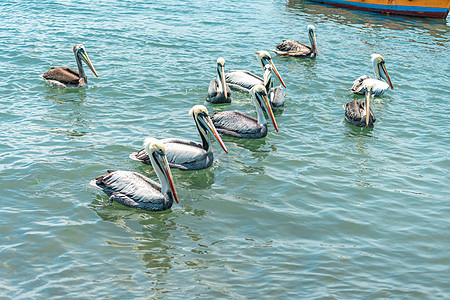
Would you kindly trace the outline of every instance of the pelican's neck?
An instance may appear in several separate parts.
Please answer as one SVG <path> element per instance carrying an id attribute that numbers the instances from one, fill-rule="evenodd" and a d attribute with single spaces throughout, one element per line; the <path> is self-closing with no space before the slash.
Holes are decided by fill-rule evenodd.
<path id="1" fill-rule="evenodd" d="M 218 86 L 218 91 L 216 92 L 220 93 L 224 93 L 224 89 L 222 84 L 222 80 L 220 74 L 220 72 L 217 76 Z"/>
<path id="2" fill-rule="evenodd" d="M 157 172 L 156 170 L 157 176 L 161 184 L 161 193 L 165 195 L 166 194 L 168 193 L 169 189 L 169 185 L 162 171 L 158 168 L 157 167 Z"/>
<path id="3" fill-rule="evenodd" d="M 159 162 L 157 162 L 152 153 L 150 156 L 151 162 L 154 167 L 155 172 L 161 185 L 161 192 L 164 196 L 165 195 L 169 194 L 170 188 L 169 184 L 167 181 L 166 177 L 163 172 L 160 166 Z"/>
<path id="4" fill-rule="evenodd" d="M 223 85 L 222 75 L 221 68 L 221 67 L 218 63 L 217 69 L 217 73 L 218 89 L 218 93 L 226 94 L 225 93 L 225 87 Z"/>
<path id="5" fill-rule="evenodd" d="M 85 78 L 85 79 L 87 82 L 86 77 L 84 69 L 82 65 L 82 63 L 78 55 L 75 52 L 75 56 L 78 68 L 79 76 L 79 78 Z"/>
<path id="6" fill-rule="evenodd" d="M 268 74 L 269 78 L 265 86 L 267 92 L 268 94 L 273 86 L 272 75 L 273 74 Z M 268 71 L 268 70 L 264 70 L 264 72 L 269 72 Z M 265 74 L 262 76 L 266 76 L 266 73 Z M 272 72 L 272 70 L 269 71 Z"/>
<path id="7" fill-rule="evenodd" d="M 381 80 L 382 78 L 380 74 L 378 66 L 378 62 L 375 60 L 374 59 L 373 66 L 374 72 L 376 79 Z"/>
<path id="8" fill-rule="evenodd" d="M 198 130 L 200 136 L 202 140 L 202 148 L 208 152 L 211 152 L 210 141 L 207 135 L 206 129 L 202 127 L 201 123 L 196 119 L 195 122 L 196 122 L 196 126 Z"/>
<path id="9" fill-rule="evenodd" d="M 264 86 L 266 90 L 267 94 L 269 94 L 273 86 L 272 76 L 273 72 L 273 68 L 271 65 L 267 65 L 263 67 L 263 82 L 267 80 L 266 84 Z"/>
<path id="10" fill-rule="evenodd" d="M 272 78 L 270 76 L 270 78 L 267 83 L 265 87 L 267 92 L 270 92 L 270 90 L 273 86 Z"/>
<path id="11" fill-rule="evenodd" d="M 318 53 L 315 51 L 317 51 L 314 40 L 314 32 L 311 32 L 309 35 L 310 42 L 311 46 L 312 52 L 314 55 L 314 56 Z"/>
<path id="12" fill-rule="evenodd" d="M 263 70 L 264 72 L 266 64 L 270 63 L 265 59 L 267 58 L 258 57 L 258 59 Z"/>
<path id="13" fill-rule="evenodd" d="M 254 99 L 254 104 L 256 109 L 257 115 L 257 120 L 258 124 L 262 125 L 266 125 L 267 124 L 262 107 L 256 102 L 258 101 Z"/>

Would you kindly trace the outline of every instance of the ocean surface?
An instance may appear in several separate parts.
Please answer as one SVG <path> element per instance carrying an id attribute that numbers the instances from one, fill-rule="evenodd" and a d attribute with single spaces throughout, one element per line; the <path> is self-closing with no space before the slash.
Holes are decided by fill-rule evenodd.
<path id="1" fill-rule="evenodd" d="M 450 129 L 448 118 L 450 110 L 450 20 L 410 18 L 346 10 L 304 1 L 153 1 L 40 1 L 2 1 L 0 7 L 0 299 L 371 299 L 450 299 Z M 202 103 L 211 112 L 234 110 L 256 115 L 249 95 L 233 92 L 231 104 L 214 106 L 205 101 L 208 85 L 216 75 L 216 59 L 221 56 L 226 59 L 226 70 L 243 69 L 262 74 L 254 51 L 271 49 L 285 38 L 309 43 L 306 30 L 308 23 L 316 26 L 319 55 L 316 60 L 272 57 L 286 84 L 286 107 L 275 114 L 280 131 L 276 133 L 271 123 L 267 137 L 259 140 L 224 139 L 229 155 L 214 141 L 215 163 L 207 170 L 187 172 L 172 170 L 181 203 L 164 212 L 148 212 L 125 207 L 119 204 L 106 205 L 108 198 L 102 191 L 89 185 L 89 181 L 111 169 L 136 171 L 156 180 L 154 169 L 128 158 L 130 153 L 141 148 L 144 137 L 200 139 L 188 109 Z M 357 97 L 346 90 L 359 75 L 373 75 L 370 53 L 383 54 L 394 88 L 371 104 L 377 120 L 373 129 L 361 129 L 345 123 L 342 105 Z M 99 77 L 86 68 L 90 87 L 80 90 L 51 88 L 38 76 L 53 66 L 76 67 L 72 46 L 83 43 Z"/>

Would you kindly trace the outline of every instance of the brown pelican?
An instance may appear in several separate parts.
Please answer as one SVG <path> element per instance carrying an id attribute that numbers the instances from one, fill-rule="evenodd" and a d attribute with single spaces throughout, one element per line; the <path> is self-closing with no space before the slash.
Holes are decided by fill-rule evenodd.
<path id="1" fill-rule="evenodd" d="M 68 67 L 53 67 L 45 73 L 40 75 L 47 83 L 51 85 L 56 87 L 69 88 L 81 88 L 87 84 L 87 78 L 84 69 L 82 65 L 82 60 L 86 63 L 95 75 L 98 76 L 86 52 L 85 47 L 81 44 L 76 44 L 73 48 L 78 68 L 78 72 Z"/>
<path id="2" fill-rule="evenodd" d="M 315 58 L 318 54 L 318 50 L 315 33 L 315 27 L 312 25 L 308 25 L 307 28 L 309 38 L 311 46 L 292 40 L 284 40 L 275 47 L 278 49 L 272 49 L 270 50 L 278 55 L 283 56 L 289 56 L 309 58 Z"/>
<path id="3" fill-rule="evenodd" d="M 257 114 L 257 119 L 237 111 L 226 111 L 213 114 L 211 118 L 219 133 L 222 135 L 241 138 L 264 138 L 267 134 L 267 125 L 263 110 L 264 109 L 271 118 L 276 131 L 278 131 L 277 123 L 276 123 L 271 106 L 269 102 L 266 90 L 263 85 L 255 85 L 251 90 L 252 96 Z"/>
<path id="4" fill-rule="evenodd" d="M 281 86 L 273 87 L 272 74 L 272 65 L 268 64 L 264 66 L 263 86 L 264 85 L 268 94 L 269 101 L 274 112 L 277 111 L 280 107 L 284 107 L 285 103 L 285 96 L 283 88 Z"/>
<path id="5" fill-rule="evenodd" d="M 150 159 L 159 180 L 161 184 L 156 183 L 145 176 L 135 172 L 127 171 L 114 171 L 108 170 L 108 174 L 101 175 L 95 179 L 91 180 L 90 184 L 101 189 L 110 197 L 110 202 L 115 201 L 126 206 L 142 209 L 156 211 L 162 211 L 171 208 L 174 199 L 178 204 L 178 198 L 175 190 L 171 173 L 166 157 L 164 145 L 155 139 L 145 139 L 144 146 L 150 154 Z"/>
<path id="6" fill-rule="evenodd" d="M 238 91 L 250 93 L 251 88 L 259 84 L 265 85 L 269 96 L 269 100 L 275 112 L 280 106 L 284 106 L 284 101 L 285 103 L 283 88 L 280 86 L 274 88 L 271 76 L 273 70 L 284 87 L 286 86 L 272 60 L 270 54 L 266 51 L 256 51 L 256 55 L 263 69 L 265 78 L 262 78 L 246 70 L 235 70 L 229 71 L 226 75 L 226 81 L 232 90 L 238 90 Z"/>
<path id="7" fill-rule="evenodd" d="M 208 93 L 206 98 L 208 102 L 215 103 L 231 103 L 231 92 L 225 81 L 225 73 L 224 69 L 225 65 L 225 60 L 221 56 L 217 60 L 217 71 L 218 73 L 217 78 L 211 81 L 208 89 Z"/>
<path id="8" fill-rule="evenodd" d="M 384 58 L 379 54 L 372 54 L 371 57 L 376 78 L 377 79 L 371 78 L 367 75 L 364 75 L 355 80 L 352 87 L 348 90 L 356 94 L 364 94 L 365 92 L 364 87 L 369 81 L 373 88 L 372 93 L 375 96 L 381 96 L 386 91 L 390 88 L 394 89 L 387 71 Z M 383 78 L 385 81 L 380 80 Z"/>
<path id="9" fill-rule="evenodd" d="M 376 120 L 375 116 L 373 112 L 370 107 L 370 101 L 373 91 L 373 87 L 370 82 L 365 85 L 365 99 L 356 99 L 352 100 L 343 106 L 345 110 L 345 117 L 346 121 L 353 125 L 361 127 L 373 127 L 373 125 Z"/>
<path id="10" fill-rule="evenodd" d="M 210 167 L 213 162 L 213 157 L 212 148 L 210 143 L 210 139 L 213 135 L 218 141 L 226 153 L 228 152 L 214 125 L 211 120 L 205 106 L 201 105 L 196 105 L 189 111 L 189 115 L 193 117 L 203 143 L 174 138 L 170 138 L 161 140 L 161 143 L 165 145 L 168 162 L 171 168 L 177 168 L 183 170 L 198 170 Z M 131 159 L 140 161 L 146 164 L 152 164 L 145 148 L 137 152 L 130 154 Z"/>

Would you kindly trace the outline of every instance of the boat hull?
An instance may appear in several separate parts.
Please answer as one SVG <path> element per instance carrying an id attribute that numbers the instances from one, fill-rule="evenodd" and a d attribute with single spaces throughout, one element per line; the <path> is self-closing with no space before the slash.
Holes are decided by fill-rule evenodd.
<path id="1" fill-rule="evenodd" d="M 440 18 L 446 18 L 449 12 L 450 6 L 450 0 L 311 0 L 311 1 L 352 9 L 385 13 L 392 14 L 414 16 Z"/>

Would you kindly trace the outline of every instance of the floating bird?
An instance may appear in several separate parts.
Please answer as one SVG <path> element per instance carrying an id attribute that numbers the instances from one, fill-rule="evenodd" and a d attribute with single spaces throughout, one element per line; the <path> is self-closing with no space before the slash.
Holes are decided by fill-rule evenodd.
<path id="1" fill-rule="evenodd" d="M 361 127 L 373 127 L 373 125 L 376 120 L 375 116 L 373 112 L 370 107 L 370 103 L 371 97 L 373 93 L 373 87 L 371 82 L 366 82 L 364 89 L 366 91 L 364 100 L 362 99 L 356 99 L 352 100 L 343 106 L 345 110 L 345 117 L 346 121 L 353 125 Z"/>
<path id="2" fill-rule="evenodd" d="M 211 118 L 218 131 L 221 135 L 242 138 L 264 138 L 267 134 L 267 124 L 263 110 L 264 109 L 270 117 L 277 132 L 279 130 L 270 104 L 268 98 L 266 90 L 263 85 L 255 85 L 251 90 L 252 96 L 257 114 L 257 119 L 237 111 L 226 111 L 213 114 Z"/>
<path id="3" fill-rule="evenodd" d="M 371 54 L 371 60 L 373 64 L 374 72 L 377 79 L 371 78 L 367 75 L 361 76 L 353 82 L 353 86 L 348 90 L 356 94 L 363 94 L 365 93 L 364 89 L 366 82 L 370 82 L 373 88 L 372 93 L 375 96 L 381 96 L 386 91 L 390 88 L 394 89 L 387 71 L 384 58 L 379 54 Z M 384 79 L 385 81 L 380 80 Z"/>
<path id="4" fill-rule="evenodd" d="M 281 85 L 277 87 L 273 87 L 273 83 L 271 79 L 272 70 L 275 73 L 284 87 L 286 86 L 272 60 L 270 54 L 266 51 L 257 51 L 255 53 L 264 71 L 264 77 L 268 76 L 265 72 L 269 72 L 270 76 L 266 79 L 258 76 L 246 70 L 235 70 L 229 71 L 226 75 L 226 82 L 232 90 L 236 90 L 249 93 L 252 88 L 256 85 L 265 85 L 269 96 L 269 100 L 271 104 L 275 104 L 272 107 L 275 112 L 280 106 L 284 106 L 284 102 L 285 102 L 283 89 Z"/>
<path id="5" fill-rule="evenodd" d="M 189 111 L 189 115 L 193 117 L 203 143 L 174 138 L 164 139 L 160 141 L 165 147 L 168 161 L 171 168 L 177 168 L 183 170 L 198 170 L 210 167 L 213 162 L 213 157 L 212 148 L 210 142 L 210 138 L 215 137 L 227 154 L 228 152 L 221 138 L 209 116 L 208 112 L 205 106 L 201 105 L 196 105 Z M 137 152 L 130 154 L 131 159 L 140 161 L 146 164 L 152 164 L 146 149 L 145 148 Z"/>
<path id="6" fill-rule="evenodd" d="M 307 28 L 309 38 L 311 46 L 292 40 L 284 40 L 275 47 L 278 49 L 272 49 L 270 50 L 278 55 L 283 56 L 288 56 L 310 58 L 315 58 L 318 54 L 318 50 L 315 33 L 315 27 L 312 25 L 308 25 Z"/>
<path id="7" fill-rule="evenodd" d="M 40 75 L 47 83 L 51 85 L 56 87 L 69 88 L 80 88 L 87 85 L 87 78 L 82 64 L 82 60 L 87 64 L 94 74 L 98 77 L 98 76 L 86 52 L 85 47 L 81 44 L 76 44 L 73 48 L 78 68 L 78 72 L 68 67 L 53 67 L 45 73 Z"/>
<path id="8" fill-rule="evenodd" d="M 95 179 L 91 180 L 90 184 L 101 189 L 110 197 L 110 202 L 115 201 L 126 206 L 147 210 L 158 211 L 162 211 L 171 208 L 174 199 L 178 204 L 178 198 L 174 186 L 172 176 L 166 156 L 164 145 L 157 140 L 148 138 L 144 141 L 144 146 L 150 155 L 150 159 L 159 180 L 161 184 L 156 183 L 145 176 L 136 172 L 126 171 L 114 171 L 108 170 L 108 174 L 101 175 Z"/>
<path id="9" fill-rule="evenodd" d="M 281 85 L 273 88 L 272 73 L 273 68 L 270 64 L 266 64 L 264 67 L 263 84 L 265 87 L 268 94 L 269 101 L 271 105 L 273 112 L 277 111 L 280 107 L 284 107 L 286 101 L 284 91 Z"/>
<path id="10" fill-rule="evenodd" d="M 217 60 L 217 70 L 218 74 L 216 79 L 213 79 L 210 83 L 208 90 L 207 98 L 206 98 L 208 102 L 215 103 L 231 103 L 231 92 L 225 81 L 225 73 L 224 69 L 225 65 L 225 60 L 220 56 Z"/>

